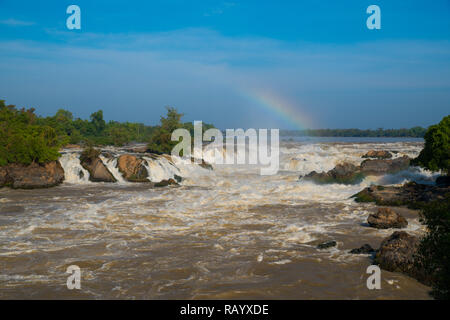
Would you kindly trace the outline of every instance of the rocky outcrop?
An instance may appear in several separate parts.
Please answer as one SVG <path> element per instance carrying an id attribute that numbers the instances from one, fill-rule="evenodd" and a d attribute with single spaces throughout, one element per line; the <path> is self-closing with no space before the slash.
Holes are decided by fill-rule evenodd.
<path id="1" fill-rule="evenodd" d="M 422 282 L 427 282 L 425 273 L 416 261 L 415 256 L 418 250 L 420 242 L 420 239 L 403 231 L 396 231 L 390 236 L 383 240 L 375 256 L 374 263 L 379 265 L 382 269 L 393 272 L 402 272 Z"/>
<path id="2" fill-rule="evenodd" d="M 369 158 L 384 159 L 388 159 L 392 158 L 392 154 L 388 151 L 382 150 L 371 150 L 362 156 L 362 158 Z"/>
<path id="3" fill-rule="evenodd" d="M 88 158 L 84 159 L 81 162 L 82 167 L 86 169 L 89 172 L 90 176 L 89 175 L 89 180 L 93 182 L 116 182 L 116 180 L 109 170 L 107 168 L 103 163 L 99 157 L 94 157 L 96 158 Z"/>
<path id="4" fill-rule="evenodd" d="M 350 250 L 350 253 L 353 254 L 370 254 L 374 252 L 375 252 L 375 248 L 374 250 L 369 244 L 365 244 L 359 248 L 357 248 Z"/>
<path id="5" fill-rule="evenodd" d="M 367 221 L 370 226 L 374 228 L 380 229 L 397 228 L 406 228 L 408 224 L 407 220 L 402 216 L 389 208 L 378 208 L 377 212 L 373 214 L 370 214 Z"/>
<path id="6" fill-rule="evenodd" d="M 337 164 L 333 169 L 327 172 L 322 172 L 320 173 L 313 171 L 304 176 L 300 176 L 299 178 L 305 180 L 310 180 L 320 184 L 329 183 L 353 184 L 361 182 L 365 176 L 372 175 L 379 175 L 390 174 L 407 169 L 410 163 L 410 159 L 406 156 L 390 160 L 380 159 L 369 159 L 365 160 L 358 166 L 348 163 Z"/>
<path id="7" fill-rule="evenodd" d="M 385 206 L 407 206 L 411 208 L 418 208 L 421 204 L 436 200 L 443 200 L 446 194 L 450 193 L 450 187 L 444 187 L 420 184 L 413 182 L 409 182 L 400 187 L 392 186 L 371 186 L 364 189 L 358 193 L 352 196 L 356 202 L 374 202 L 378 205 Z"/>
<path id="8" fill-rule="evenodd" d="M 117 161 L 117 165 L 119 170 L 127 181 L 134 182 L 148 182 L 148 173 L 146 168 L 144 165 L 144 160 L 140 159 L 135 156 L 131 155 L 121 155 Z"/>
<path id="9" fill-rule="evenodd" d="M 41 164 L 33 163 L 29 165 L 11 164 L 0 168 L 0 186 L 9 186 L 13 188 L 28 189 L 53 187 L 62 183 L 64 179 L 64 171 L 59 162 L 57 161 L 53 161 L 45 164 Z"/>
<path id="10" fill-rule="evenodd" d="M 350 184 L 359 183 L 364 177 L 360 172 L 358 167 L 349 163 L 337 164 L 332 170 L 326 172 L 318 173 L 314 171 L 301 178 L 305 180 L 311 180 L 318 183 L 337 183 Z"/>
<path id="11" fill-rule="evenodd" d="M 369 159 L 365 160 L 361 163 L 360 168 L 361 172 L 367 175 L 381 175 L 399 172 L 400 171 L 405 170 L 409 167 L 410 163 L 410 157 L 405 156 L 390 160 L 386 160 L 376 159 L 375 160 Z"/>

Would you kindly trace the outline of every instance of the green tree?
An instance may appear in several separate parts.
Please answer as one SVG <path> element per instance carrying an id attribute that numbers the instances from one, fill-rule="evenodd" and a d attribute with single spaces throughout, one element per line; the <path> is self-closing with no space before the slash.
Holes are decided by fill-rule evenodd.
<path id="1" fill-rule="evenodd" d="M 104 111 L 100 110 L 96 112 L 95 112 L 90 115 L 91 122 L 94 128 L 94 133 L 97 134 L 101 134 L 105 128 L 106 127 L 106 123 L 104 119 L 103 118 L 103 112 Z"/>
<path id="2" fill-rule="evenodd" d="M 412 164 L 421 166 L 432 171 L 436 171 L 443 170 L 448 176 L 450 173 L 450 115 L 443 118 L 439 124 L 430 126 L 427 131 L 424 138 L 425 142 L 424 149 L 420 152 L 419 156 L 412 161 Z"/>
<path id="3" fill-rule="evenodd" d="M 181 121 L 183 114 L 178 113 L 174 107 L 167 106 L 167 116 L 160 119 L 161 125 L 156 127 L 151 136 L 148 146 L 151 152 L 163 154 L 170 154 L 172 149 L 179 142 L 175 141 L 171 141 L 171 135 L 174 130 L 179 128 L 183 128 Z"/>

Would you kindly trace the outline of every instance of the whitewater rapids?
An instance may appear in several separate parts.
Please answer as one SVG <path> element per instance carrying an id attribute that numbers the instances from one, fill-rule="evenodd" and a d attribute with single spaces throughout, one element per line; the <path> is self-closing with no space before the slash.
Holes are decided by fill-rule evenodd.
<path id="1" fill-rule="evenodd" d="M 179 186 L 151 189 L 148 184 L 125 182 L 116 166 L 121 150 L 111 149 L 112 157 L 100 157 L 118 183 L 94 183 L 89 181 L 89 173 L 80 165 L 78 152 L 66 151 L 60 159 L 66 175 L 64 184 L 53 189 L 23 190 L 0 189 L 0 298 L 56 298 L 209 299 L 258 298 L 281 299 L 374 299 L 378 298 L 427 299 L 429 288 L 404 275 L 382 271 L 382 290 L 367 290 L 365 270 L 370 263 L 369 255 L 351 255 L 347 251 L 367 243 L 375 247 L 393 231 L 368 228 L 365 223 L 368 215 L 377 209 L 373 204 L 359 204 L 348 198 L 372 183 L 399 184 L 412 180 L 431 184 L 437 176 L 416 168 L 383 177 L 368 177 L 356 185 L 320 185 L 299 180 L 299 176 L 315 171 L 328 171 L 341 162 L 360 164 L 362 155 L 371 149 L 395 151 L 395 158 L 404 155 L 415 157 L 424 145 L 421 141 L 366 142 L 362 139 L 354 142 L 281 142 L 280 169 L 277 175 L 261 176 L 257 165 L 214 165 L 211 171 L 178 159 L 144 157 L 151 183 L 178 176 L 184 178 Z M 74 263 L 82 269 L 81 291 L 67 290 L 65 269 Z M 409 222 L 407 232 L 421 236 L 424 231 L 416 213 L 405 209 L 403 213 Z M 336 248 L 317 250 L 316 242 L 337 240 Z M 207 153 L 204 160 L 211 161 L 212 153 Z"/>

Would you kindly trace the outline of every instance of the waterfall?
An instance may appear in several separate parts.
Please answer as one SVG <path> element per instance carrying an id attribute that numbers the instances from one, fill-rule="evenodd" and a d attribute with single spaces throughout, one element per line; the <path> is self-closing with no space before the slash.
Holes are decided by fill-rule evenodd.
<path id="1" fill-rule="evenodd" d="M 149 175 L 148 179 L 153 182 L 158 182 L 169 179 L 173 179 L 175 175 L 180 175 L 180 172 L 178 168 L 166 158 L 161 156 L 156 159 L 149 158 L 144 156 L 143 158 L 145 161 L 144 167 L 145 166 L 147 170 Z"/>
<path id="2" fill-rule="evenodd" d="M 111 173 L 117 181 L 119 183 L 127 183 L 127 182 L 123 177 L 117 166 L 117 159 L 116 157 L 112 158 L 107 158 L 102 155 L 100 155 L 100 158 L 103 163 Z"/>
<path id="3" fill-rule="evenodd" d="M 81 166 L 78 153 L 65 153 L 60 157 L 59 161 L 64 171 L 65 175 L 65 182 L 71 183 L 75 183 L 79 184 L 82 183 L 89 183 L 89 172 Z"/>

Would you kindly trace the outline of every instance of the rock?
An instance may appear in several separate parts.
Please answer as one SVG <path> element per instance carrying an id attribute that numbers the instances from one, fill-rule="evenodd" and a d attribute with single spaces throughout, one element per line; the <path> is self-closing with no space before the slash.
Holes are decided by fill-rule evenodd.
<path id="1" fill-rule="evenodd" d="M 419 247 L 420 241 L 417 237 L 410 235 L 403 231 L 397 231 L 383 240 L 377 253 L 374 260 L 374 263 L 379 265 L 382 269 L 393 272 L 401 272 L 419 280 L 423 280 L 425 277 L 424 271 L 419 268 L 415 261 L 415 255 Z"/>
<path id="2" fill-rule="evenodd" d="M 142 146 L 135 146 L 124 149 L 126 152 L 137 153 L 145 153 L 149 151 L 146 145 Z"/>
<path id="3" fill-rule="evenodd" d="M 76 144 L 68 144 L 64 146 L 63 149 L 81 149 L 82 147 L 80 145 Z"/>
<path id="4" fill-rule="evenodd" d="M 171 178 L 167 180 L 163 180 L 159 182 L 154 184 L 154 187 L 163 187 L 171 185 L 178 185 L 178 183 L 173 179 Z"/>
<path id="5" fill-rule="evenodd" d="M 10 186 L 13 188 L 28 189 L 53 187 L 62 183 L 64 179 L 64 171 L 59 162 L 57 161 L 52 161 L 45 164 L 41 164 L 33 163 L 29 165 L 11 164 L 0 168 L 0 186 Z"/>
<path id="6" fill-rule="evenodd" d="M 332 183 L 353 184 L 361 182 L 364 177 L 361 173 L 358 167 L 349 163 L 337 164 L 331 171 L 319 173 L 313 171 L 305 176 L 299 178 L 307 180 L 311 180 L 318 183 Z"/>
<path id="7" fill-rule="evenodd" d="M 409 167 L 410 163 L 410 158 L 406 156 L 390 160 L 386 160 L 376 159 L 375 160 L 369 159 L 365 160 L 361 163 L 360 168 L 361 172 L 367 175 L 375 175 L 375 176 L 395 173 L 400 171 L 405 170 Z"/>
<path id="8" fill-rule="evenodd" d="M 103 163 L 99 157 L 96 157 L 92 159 L 89 158 L 82 161 L 81 160 L 81 165 L 90 173 L 89 180 L 95 182 L 116 182 L 116 180 L 109 170 L 107 168 Z"/>
<path id="9" fill-rule="evenodd" d="M 144 160 L 139 159 L 135 156 L 131 155 L 121 155 L 117 161 L 117 165 L 119 170 L 127 181 L 134 182 L 148 182 L 148 172 L 144 164 Z"/>
<path id="10" fill-rule="evenodd" d="M 324 249 L 336 246 L 336 241 L 332 240 L 333 241 L 328 241 L 320 244 L 318 245 L 317 246 L 318 249 Z"/>
<path id="11" fill-rule="evenodd" d="M 383 159 L 387 159 L 392 158 L 392 154 L 388 151 L 382 150 L 376 151 L 378 150 L 371 150 L 362 156 L 362 158 L 372 158 Z"/>
<path id="12" fill-rule="evenodd" d="M 0 167 L 0 187 L 5 186 L 8 182 L 9 179 L 6 167 L 2 166 L 4 167 Z"/>
<path id="13" fill-rule="evenodd" d="M 446 175 L 442 175 L 442 176 L 437 177 L 436 181 L 436 185 L 440 187 L 449 187 L 450 185 L 450 176 Z"/>
<path id="14" fill-rule="evenodd" d="M 374 250 L 369 244 L 365 244 L 359 248 L 357 248 L 350 250 L 350 253 L 353 254 L 369 254 L 375 252 L 375 248 Z"/>
<path id="15" fill-rule="evenodd" d="M 367 221 L 370 226 L 378 229 L 399 228 L 403 228 L 407 227 L 408 223 L 406 219 L 402 216 L 389 208 L 378 208 L 378 212 L 374 214 L 370 214 Z"/>
<path id="16" fill-rule="evenodd" d="M 450 192 L 450 187 L 443 187 L 420 184 L 413 182 L 409 182 L 400 187 L 394 186 L 371 186 L 364 189 L 358 193 L 352 196 L 356 202 L 374 202 L 378 205 L 383 206 L 401 206 L 405 205 L 411 208 L 417 208 L 424 203 L 435 200 L 444 199 L 445 194 Z"/>

